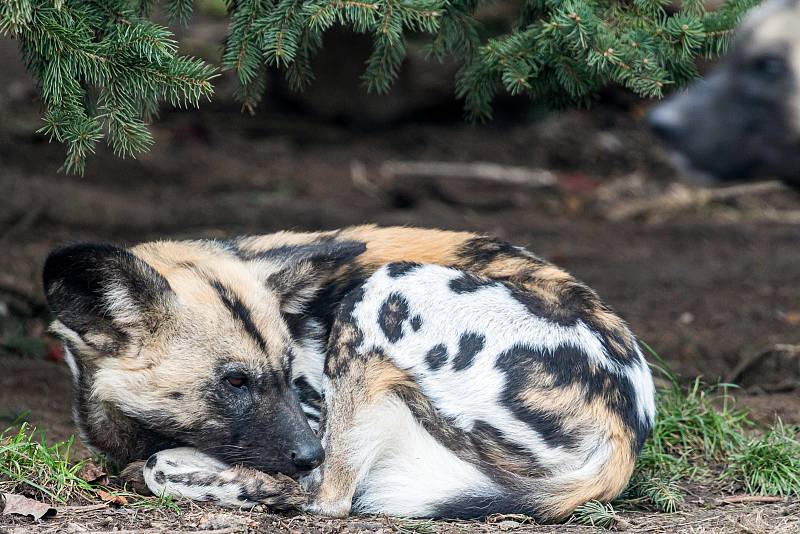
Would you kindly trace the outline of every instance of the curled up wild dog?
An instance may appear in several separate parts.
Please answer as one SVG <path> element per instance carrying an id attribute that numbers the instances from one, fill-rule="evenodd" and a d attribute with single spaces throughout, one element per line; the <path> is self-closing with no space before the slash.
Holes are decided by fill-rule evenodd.
<path id="1" fill-rule="evenodd" d="M 638 453 L 654 422 L 654 390 L 648 367 L 629 328 L 584 284 L 520 247 L 470 233 L 364 226 L 323 233 L 284 233 L 222 241 L 151 242 L 128 249 L 100 244 L 76 244 L 54 251 L 45 263 L 44 280 L 48 301 L 55 316 L 53 330 L 64 340 L 75 385 L 75 418 L 85 442 L 121 465 L 144 460 L 144 478 L 151 490 L 239 508 L 262 503 L 277 509 L 295 507 L 333 516 L 361 513 L 458 518 L 479 517 L 494 513 L 525 513 L 542 520 L 561 520 L 588 499 L 612 500 L 627 484 Z"/>

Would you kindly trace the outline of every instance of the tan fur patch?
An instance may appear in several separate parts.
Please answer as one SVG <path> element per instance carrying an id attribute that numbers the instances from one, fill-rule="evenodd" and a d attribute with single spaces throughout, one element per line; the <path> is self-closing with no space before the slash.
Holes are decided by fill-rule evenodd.
<path id="1" fill-rule="evenodd" d="M 397 227 L 380 228 L 372 225 L 343 229 L 339 238 L 366 242 L 367 249 L 356 261 L 373 271 L 388 263 L 403 261 L 442 265 L 452 265 L 458 260 L 457 251 L 464 241 L 477 236 L 468 232 L 456 232 L 428 229 Z"/>
<path id="2" fill-rule="evenodd" d="M 417 385 L 406 373 L 390 362 L 373 358 L 369 359 L 365 367 L 364 374 L 370 378 L 366 383 L 366 397 L 368 402 L 374 402 L 384 395 L 391 392 L 399 387 L 418 389 Z"/>
<path id="3" fill-rule="evenodd" d="M 590 500 L 609 501 L 616 497 L 627 486 L 635 466 L 635 458 L 631 447 L 633 436 L 630 429 L 625 426 L 618 415 L 609 410 L 605 403 L 598 399 L 586 405 L 588 419 L 603 422 L 607 435 L 607 446 L 611 448 L 609 456 L 596 472 L 588 476 L 565 481 L 553 488 L 557 493 L 545 501 L 545 506 L 549 509 L 553 519 L 563 519 L 573 512 L 578 506 Z"/>

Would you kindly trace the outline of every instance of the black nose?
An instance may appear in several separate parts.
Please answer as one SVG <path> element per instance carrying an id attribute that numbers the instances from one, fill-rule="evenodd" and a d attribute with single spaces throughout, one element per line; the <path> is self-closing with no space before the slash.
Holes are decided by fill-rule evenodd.
<path id="1" fill-rule="evenodd" d="M 290 451 L 290 455 L 292 463 L 298 471 L 309 471 L 321 465 L 324 460 L 325 454 L 321 444 L 317 441 L 313 441 L 299 446 Z"/>

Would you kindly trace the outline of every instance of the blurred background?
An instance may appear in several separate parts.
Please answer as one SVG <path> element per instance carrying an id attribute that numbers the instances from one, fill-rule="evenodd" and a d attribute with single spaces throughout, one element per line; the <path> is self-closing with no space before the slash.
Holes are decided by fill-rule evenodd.
<path id="1" fill-rule="evenodd" d="M 14 40 L 0 39 L 0 341 L 0 426 L 24 417 L 47 428 L 49 437 L 62 438 L 72 434 L 69 375 L 59 346 L 46 332 L 48 317 L 39 279 L 47 251 L 66 241 L 100 240 L 126 244 L 165 238 L 225 237 L 288 230 L 328 229 L 354 224 L 410 225 L 487 232 L 522 245 L 565 268 L 590 285 L 631 324 L 634 331 L 686 379 L 702 374 L 707 381 L 734 381 L 743 387 L 739 401 L 752 409 L 755 418 L 781 415 L 787 423 L 800 423 L 800 357 L 794 348 L 800 341 L 800 195 L 769 185 L 719 195 L 684 185 L 642 120 L 651 103 L 610 87 L 590 109 L 551 113 L 523 98 L 497 101 L 494 121 L 481 126 L 464 123 L 460 103 L 452 98 L 454 66 L 425 61 L 413 47 L 395 88 L 389 96 L 367 95 L 357 81 L 368 49 L 358 36 L 343 32 L 330 34 L 315 66 L 317 81 L 305 94 L 290 93 L 278 77 L 268 82 L 267 95 L 254 116 L 242 112 L 233 97 L 237 81 L 228 73 L 217 79 L 214 101 L 188 111 L 164 109 L 153 129 L 157 144 L 137 160 L 123 160 L 104 150 L 90 159 L 84 177 L 56 172 L 64 160 L 64 148 L 35 133 L 42 123 L 37 90 L 22 66 Z M 214 61 L 228 21 L 211 12 L 200 13 L 178 37 L 185 52 Z"/>

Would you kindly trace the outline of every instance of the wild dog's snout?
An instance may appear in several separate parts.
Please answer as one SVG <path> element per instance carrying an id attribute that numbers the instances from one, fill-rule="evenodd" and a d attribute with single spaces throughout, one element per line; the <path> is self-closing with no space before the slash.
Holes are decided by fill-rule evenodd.
<path id="1" fill-rule="evenodd" d="M 262 415 L 255 418 L 258 422 L 254 424 L 254 420 L 250 419 L 242 444 L 246 449 L 258 451 L 252 461 L 244 461 L 243 464 L 269 473 L 278 472 L 290 476 L 303 474 L 321 465 L 324 459 L 324 452 L 319 437 L 309 425 L 296 396 L 292 391 L 287 395 L 264 404 Z"/>
<path id="2" fill-rule="evenodd" d="M 289 453 L 291 459 L 298 472 L 303 472 L 310 471 L 322 464 L 325 456 L 323 447 L 318 439 L 304 441 L 296 445 Z"/>
<path id="3" fill-rule="evenodd" d="M 296 399 L 292 397 L 283 411 L 282 422 L 276 430 L 286 437 L 284 455 L 289 466 L 283 469 L 284 474 L 302 474 L 320 466 L 324 459 L 324 451 L 320 440 L 316 434 L 310 427 Z"/>

